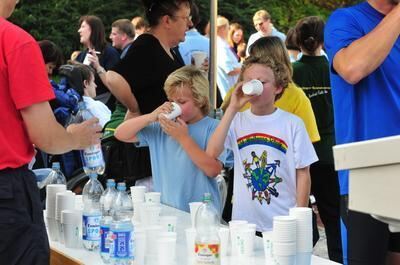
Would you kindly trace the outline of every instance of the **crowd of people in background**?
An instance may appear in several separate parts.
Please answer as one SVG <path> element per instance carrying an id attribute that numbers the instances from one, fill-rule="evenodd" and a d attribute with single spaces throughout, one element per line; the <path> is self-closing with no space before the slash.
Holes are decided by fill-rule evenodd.
<path id="1" fill-rule="evenodd" d="M 7 73 L 0 75 L 1 110 L 8 120 L 1 119 L 0 135 L 6 133 L 5 124 L 16 131 L 9 143 L 0 137 L 0 195 L 9 200 L 3 191 L 18 189 L 18 202 L 0 200 L 0 215 L 14 222 L 0 228 L 0 234 L 5 238 L 12 238 L 15 244 L 0 243 L 0 255 L 11 264 L 25 261 L 48 264 L 49 249 L 34 178 L 26 166 L 34 155 L 34 146 L 43 153 L 67 154 L 99 141 L 101 130 L 103 151 L 106 159 L 106 176 L 131 185 L 146 185 L 148 189 L 161 192 L 163 203 L 188 212 L 188 202 L 200 200 L 205 192 L 212 193 L 214 206 L 221 211 L 230 209 L 224 220 L 243 219 L 256 224 L 258 233 L 271 229 L 273 216 L 287 214 L 289 208 L 297 206 L 310 207 L 310 194 L 314 197 L 326 234 L 329 259 L 337 262 L 352 265 L 400 264 L 400 233 L 391 233 L 386 224 L 348 209 L 348 171 L 335 172 L 332 149 L 333 145 L 400 134 L 400 39 L 400 6 L 397 0 L 369 0 L 352 7 L 334 12 L 327 24 L 318 16 L 303 17 L 284 34 L 273 24 L 273 16 L 265 9 L 257 10 L 249 20 L 256 32 L 245 32 L 244 25 L 220 15 L 216 20 L 216 78 L 219 107 L 225 111 L 221 121 L 208 116 L 210 112 L 209 86 L 207 76 L 210 53 L 210 22 L 204 30 L 197 29 L 201 20 L 199 8 L 192 0 L 143 0 L 145 16 L 115 20 L 107 33 L 101 18 L 95 15 L 84 15 L 79 20 L 77 30 L 82 50 L 73 52 L 65 62 L 61 50 L 48 38 L 37 43 L 30 35 L 6 20 L 12 13 L 17 1 L 9 5 L 0 1 L 0 62 Z M 76 112 L 79 101 L 84 101 L 96 118 L 79 125 L 67 125 L 68 117 Z M 231 195 L 226 202 L 221 200 L 216 177 L 224 167 L 228 172 Z M 243 94 L 242 84 L 255 79 L 261 81 L 264 90 L 257 96 Z M 262 190 L 249 179 L 265 170 L 271 174 Z M 163 116 L 173 110 L 171 102 L 179 104 L 183 113 L 175 120 L 169 120 Z M 30 211 L 32 223 L 10 211 L 10 207 Z M 193 53 L 201 51 L 207 56 L 200 68 L 194 66 Z M 68 178 L 79 165 L 65 163 L 62 168 Z M 32 232 L 22 240 L 14 220 Z M 319 240 L 316 213 L 313 217 L 314 245 Z M 37 245 L 37 251 L 26 251 L 30 245 Z M 369 249 L 370 242 L 375 242 L 375 252 Z"/>

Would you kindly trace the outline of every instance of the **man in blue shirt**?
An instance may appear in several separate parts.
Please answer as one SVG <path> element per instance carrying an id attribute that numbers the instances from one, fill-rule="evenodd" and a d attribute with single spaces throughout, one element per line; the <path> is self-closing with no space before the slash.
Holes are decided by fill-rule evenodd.
<path id="1" fill-rule="evenodd" d="M 200 34 L 195 27 L 199 24 L 200 20 L 198 8 L 193 2 L 191 8 L 191 13 L 193 26 L 186 32 L 185 37 L 185 41 L 179 44 L 179 51 L 186 66 L 191 64 L 191 56 L 192 52 L 197 51 L 201 51 L 206 52 L 209 58 L 209 50 L 210 40 L 206 37 Z"/>
<path id="2" fill-rule="evenodd" d="M 336 135 L 337 144 L 342 144 L 396 135 L 400 135 L 400 9 L 399 0 L 368 0 L 352 7 L 338 10 L 331 15 L 325 30 L 325 44 L 331 64 L 331 83 L 334 108 Z M 380 265 L 385 264 L 400 264 L 400 233 L 390 233 L 387 225 L 374 219 L 369 215 L 351 211 L 347 211 L 348 177 L 348 171 L 340 171 L 339 176 L 340 186 L 344 210 L 342 215 L 343 227 L 342 236 L 345 264 Z"/>

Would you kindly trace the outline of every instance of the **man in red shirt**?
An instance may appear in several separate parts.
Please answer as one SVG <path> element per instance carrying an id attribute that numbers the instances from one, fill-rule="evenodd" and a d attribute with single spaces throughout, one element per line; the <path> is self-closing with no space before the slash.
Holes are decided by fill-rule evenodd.
<path id="1" fill-rule="evenodd" d="M 28 169 L 27 165 L 32 159 L 34 155 L 33 145 L 48 153 L 58 154 L 77 149 L 82 149 L 98 142 L 100 137 L 100 127 L 96 118 L 77 125 L 69 126 L 66 130 L 56 121 L 48 102 L 54 95 L 48 80 L 41 52 L 37 43 L 29 34 L 6 20 L 12 13 L 18 0 L 0 0 L 0 7 L 0 151 L 0 264 L 49 264 L 49 247 L 35 175 Z"/>

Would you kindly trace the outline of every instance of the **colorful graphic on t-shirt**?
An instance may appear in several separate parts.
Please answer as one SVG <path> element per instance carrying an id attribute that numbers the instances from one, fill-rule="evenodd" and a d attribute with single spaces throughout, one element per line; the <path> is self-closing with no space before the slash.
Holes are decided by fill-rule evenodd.
<path id="1" fill-rule="evenodd" d="M 265 201 L 270 204 L 272 196 L 278 197 L 279 193 L 276 186 L 279 183 L 283 182 L 283 179 L 277 175 L 277 167 L 280 167 L 280 160 L 275 160 L 271 163 L 268 163 L 268 153 L 266 149 L 264 149 L 261 154 L 257 154 L 256 151 L 251 151 L 249 160 L 248 157 L 242 161 L 244 168 L 244 172 L 243 176 L 247 181 L 247 186 L 251 191 L 253 200 L 257 199 L 261 205 Z M 288 148 L 286 143 L 280 139 L 266 134 L 256 133 L 257 134 L 252 134 L 242 137 L 237 140 L 239 149 L 253 145 L 265 145 L 278 150 L 285 154 Z"/>
<path id="2" fill-rule="evenodd" d="M 256 144 L 269 146 L 278 150 L 279 150 L 285 154 L 286 154 L 286 152 L 288 147 L 286 143 L 282 140 L 276 137 L 267 134 L 259 133 L 253 133 L 255 134 L 250 134 L 242 137 L 237 140 L 237 145 L 238 143 L 239 150 L 247 146 Z"/>

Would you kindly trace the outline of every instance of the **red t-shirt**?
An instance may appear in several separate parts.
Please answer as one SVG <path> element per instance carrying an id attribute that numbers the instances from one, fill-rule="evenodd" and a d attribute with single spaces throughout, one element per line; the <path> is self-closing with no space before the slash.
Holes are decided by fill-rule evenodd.
<path id="1" fill-rule="evenodd" d="M 23 109 L 36 103 L 47 101 L 55 97 L 48 79 L 42 55 L 39 47 L 34 39 L 28 33 L 4 19 L 0 17 L 0 170 L 6 168 L 16 168 L 26 164 L 31 160 L 34 154 L 34 150 L 27 133 L 19 110 Z"/>

